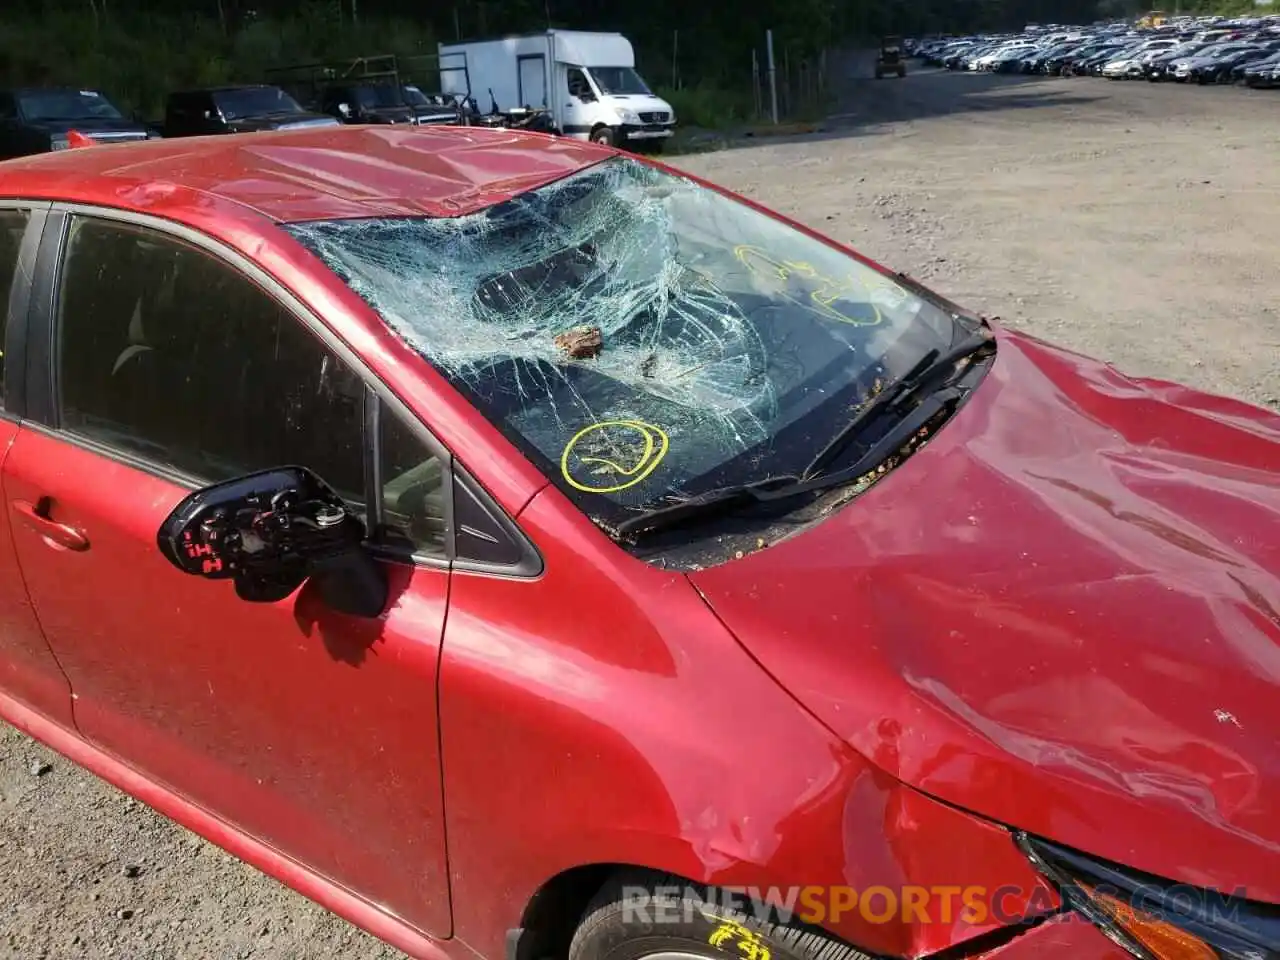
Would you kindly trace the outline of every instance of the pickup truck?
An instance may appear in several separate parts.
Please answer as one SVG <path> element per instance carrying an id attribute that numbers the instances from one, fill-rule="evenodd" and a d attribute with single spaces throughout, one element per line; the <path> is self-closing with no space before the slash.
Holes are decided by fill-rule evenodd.
<path id="1" fill-rule="evenodd" d="M 23 87 L 0 89 L 0 160 L 65 149 L 68 145 L 68 135 L 73 130 L 101 143 L 150 139 L 155 135 L 142 121 L 128 116 L 96 90 L 59 87 Z"/>
<path id="2" fill-rule="evenodd" d="M 162 129 L 165 137 L 229 134 L 303 127 L 336 126 L 340 122 L 332 117 L 307 111 L 285 91 L 276 86 L 261 84 L 244 84 L 172 92 L 168 97 Z"/>

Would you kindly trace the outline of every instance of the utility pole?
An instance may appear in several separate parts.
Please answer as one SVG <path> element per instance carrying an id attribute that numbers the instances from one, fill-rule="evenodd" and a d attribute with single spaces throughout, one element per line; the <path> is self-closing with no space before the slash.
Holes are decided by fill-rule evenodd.
<path id="1" fill-rule="evenodd" d="M 767 55 L 767 63 L 770 87 L 772 123 L 776 126 L 779 122 L 777 93 L 776 74 L 772 29 L 768 29 L 766 33 Z"/>

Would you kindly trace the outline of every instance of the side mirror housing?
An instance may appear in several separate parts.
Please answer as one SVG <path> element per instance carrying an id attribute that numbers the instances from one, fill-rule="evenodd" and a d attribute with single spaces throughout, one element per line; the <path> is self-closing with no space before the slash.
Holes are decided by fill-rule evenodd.
<path id="1" fill-rule="evenodd" d="M 309 469 L 291 466 L 255 473 L 209 486 L 186 496 L 163 522 L 156 538 L 161 553 L 181 572 L 210 579 L 232 579 L 238 597 L 249 602 L 276 602 L 288 596 L 311 578 L 325 602 L 340 613 L 376 618 L 386 606 L 388 591 L 385 569 L 364 549 L 365 524 L 351 512 L 335 491 Z"/>

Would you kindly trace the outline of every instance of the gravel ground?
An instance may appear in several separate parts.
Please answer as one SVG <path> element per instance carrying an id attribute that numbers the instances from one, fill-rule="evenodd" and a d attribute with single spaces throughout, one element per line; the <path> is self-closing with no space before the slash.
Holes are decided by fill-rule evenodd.
<path id="1" fill-rule="evenodd" d="M 748 140 L 722 152 L 677 158 L 675 164 L 726 184 L 834 235 L 894 268 L 906 270 L 967 305 L 1002 317 L 1005 322 L 1113 362 L 1127 372 L 1166 377 L 1273 406 L 1280 397 L 1280 329 L 1272 244 L 1280 183 L 1280 129 L 1274 122 L 1280 94 L 1135 83 L 962 75 L 918 69 L 904 80 L 851 81 L 829 132 L 790 140 Z M 0 959 L 293 957 L 385 960 L 401 956 L 0 724 L 0 931 Z"/>

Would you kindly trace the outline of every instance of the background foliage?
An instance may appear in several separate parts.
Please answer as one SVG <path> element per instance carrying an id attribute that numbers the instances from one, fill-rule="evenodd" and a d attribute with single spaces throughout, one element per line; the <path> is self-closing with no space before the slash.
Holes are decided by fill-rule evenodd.
<path id="1" fill-rule="evenodd" d="M 391 0 L 0 0 L 0 84 L 64 83 L 100 89 L 122 106 L 153 117 L 161 110 L 165 93 L 177 87 L 262 79 L 267 67 L 383 53 L 433 53 L 437 40 L 541 29 L 551 26 L 621 30 L 635 42 L 641 72 L 670 98 L 685 121 L 709 125 L 739 120 L 752 110 L 751 57 L 754 48 L 763 60 L 763 31 L 773 28 L 778 59 L 817 61 L 819 50 L 893 33 L 1019 28 L 1028 22 L 1088 22 L 1099 16 L 1098 0 L 739 0 L 735 3 L 680 0 Z M 1252 0 L 1181 0 L 1183 10 L 1215 3 L 1248 5 Z M 1110 4 L 1130 5 L 1130 0 L 1102 0 Z"/>

